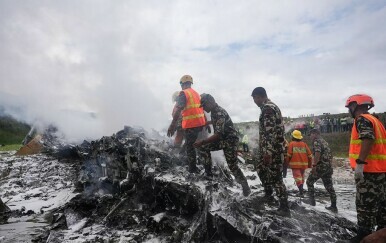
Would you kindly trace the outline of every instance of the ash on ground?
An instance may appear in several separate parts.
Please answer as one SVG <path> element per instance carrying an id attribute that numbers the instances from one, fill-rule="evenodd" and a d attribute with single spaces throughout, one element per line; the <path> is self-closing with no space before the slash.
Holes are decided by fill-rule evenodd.
<path id="1" fill-rule="evenodd" d="M 289 194 L 291 217 L 282 217 L 276 214 L 277 201 L 264 202 L 262 186 L 251 164 L 239 163 L 252 189 L 252 194 L 244 198 L 241 188 L 231 175 L 221 152 L 214 152 L 212 156 L 214 161 L 214 180 L 207 180 L 202 165 L 198 165 L 202 170 L 201 174 L 191 174 L 187 172 L 186 159 L 178 149 L 172 147 L 160 136 L 156 139 L 149 138 L 154 136 L 139 128 L 126 127 L 114 135 L 90 142 L 86 141 L 77 146 L 68 145 L 52 146 L 48 154 L 43 154 L 18 157 L 10 153 L 1 153 L 0 158 L 0 196 L 10 209 L 7 222 L 0 226 L 0 242 L 179 242 L 335 242 L 339 239 L 348 239 L 355 234 L 356 215 L 354 202 L 355 188 L 352 174 L 343 161 L 342 166 L 335 169 L 335 188 L 337 192 L 339 213 L 335 214 L 323 208 L 329 204 L 329 197 L 322 184 L 316 184 L 317 194 L 317 205 L 313 207 L 303 203 L 301 198 L 297 195 L 297 189 L 290 171 L 284 180 Z"/>

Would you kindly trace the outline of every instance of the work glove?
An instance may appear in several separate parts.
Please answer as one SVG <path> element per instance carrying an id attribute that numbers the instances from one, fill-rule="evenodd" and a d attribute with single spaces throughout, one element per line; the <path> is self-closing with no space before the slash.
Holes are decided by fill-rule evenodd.
<path id="1" fill-rule="evenodd" d="M 364 171 L 364 164 L 356 164 L 355 171 L 355 178 L 356 180 L 360 180 L 364 178 L 363 169 Z"/>

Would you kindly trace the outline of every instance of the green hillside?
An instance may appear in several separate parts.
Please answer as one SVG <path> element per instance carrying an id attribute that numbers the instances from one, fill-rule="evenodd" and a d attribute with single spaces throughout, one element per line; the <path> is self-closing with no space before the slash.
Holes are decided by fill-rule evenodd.
<path id="1" fill-rule="evenodd" d="M 348 157 L 348 153 L 350 140 L 350 133 L 348 132 L 344 132 L 340 133 L 325 133 L 321 134 L 321 137 L 325 139 L 329 144 L 333 154 L 333 156 L 340 157 Z M 311 141 L 309 136 L 305 136 L 304 141 L 309 145 L 311 145 Z"/>
<path id="2" fill-rule="evenodd" d="M 0 117 L 0 144 L 2 145 L 6 145 L 21 144 L 23 139 L 29 131 L 30 130 L 30 126 L 24 123 L 19 122 L 16 120 L 12 118 L 7 116 L 6 117 L 2 116 L 4 117 Z"/>

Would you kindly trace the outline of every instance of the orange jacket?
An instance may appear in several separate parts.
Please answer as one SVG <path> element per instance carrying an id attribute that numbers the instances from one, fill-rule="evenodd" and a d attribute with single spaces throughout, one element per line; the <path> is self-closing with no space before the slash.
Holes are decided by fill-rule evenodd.
<path id="1" fill-rule="evenodd" d="M 364 164 L 364 172 L 378 173 L 382 173 L 386 172 L 386 132 L 384 127 L 380 121 L 372 115 L 368 114 L 360 115 L 364 117 L 372 123 L 374 129 L 375 139 L 374 144 L 370 152 L 365 161 L 369 164 Z M 359 135 L 356 126 L 356 120 L 354 123 L 352 130 L 350 144 L 349 156 L 351 167 L 354 169 L 356 166 L 356 159 L 358 159 L 361 147 L 362 140 L 359 139 Z"/>
<path id="2" fill-rule="evenodd" d="M 299 141 L 291 141 L 289 144 L 287 152 L 287 156 L 289 164 L 290 169 L 304 169 L 308 168 L 311 164 L 312 158 L 312 154 L 309 148 L 305 142 Z"/>
<path id="3" fill-rule="evenodd" d="M 186 99 L 186 105 L 182 112 L 182 128 L 184 129 L 197 127 L 204 126 L 206 123 L 204 112 L 202 107 L 200 107 L 200 96 L 196 91 L 191 88 L 190 88 L 182 90 L 184 92 Z"/>

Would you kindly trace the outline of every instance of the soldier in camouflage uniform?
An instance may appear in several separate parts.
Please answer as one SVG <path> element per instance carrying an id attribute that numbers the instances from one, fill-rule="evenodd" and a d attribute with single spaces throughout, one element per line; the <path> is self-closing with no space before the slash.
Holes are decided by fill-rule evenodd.
<path id="1" fill-rule="evenodd" d="M 267 96 L 265 89 L 261 87 L 257 87 L 252 91 L 252 96 L 256 105 L 260 107 L 261 111 L 259 122 L 259 152 L 256 166 L 257 172 L 264 188 L 266 201 L 272 199 L 273 187 L 275 188 L 276 193 L 280 200 L 279 214 L 286 216 L 290 215 L 288 204 L 288 198 L 285 184 L 284 184 L 282 175 L 284 159 L 284 148 L 285 144 L 283 119 L 279 107 L 270 100 Z"/>
<path id="2" fill-rule="evenodd" d="M 355 118 L 351 136 L 349 157 L 351 166 L 355 170 L 356 194 L 356 204 L 358 228 L 357 235 L 349 242 L 360 242 L 366 236 L 372 233 L 375 228 L 379 230 L 386 227 L 386 148 L 386 132 L 382 123 L 376 118 L 367 112 L 374 106 L 374 101 L 370 96 L 362 94 L 349 96 L 345 106 L 349 109 L 351 116 Z"/>
<path id="3" fill-rule="evenodd" d="M 308 201 L 312 206 L 316 206 L 315 197 L 315 192 L 314 185 L 317 180 L 321 178 L 323 182 L 324 186 L 330 195 L 331 205 L 325 208 L 331 211 L 336 212 L 338 211 L 336 204 L 336 200 L 337 200 L 335 191 L 333 187 L 332 176 L 333 172 L 332 163 L 332 154 L 330 148 L 328 144 L 324 139 L 320 137 L 320 131 L 317 129 L 311 129 L 310 134 L 313 146 L 313 160 L 312 169 L 310 174 L 306 182 L 308 189 L 309 198 Z"/>
<path id="4" fill-rule="evenodd" d="M 237 154 L 239 139 L 231 119 L 227 112 L 215 102 L 214 98 L 209 94 L 201 94 L 201 105 L 207 113 L 211 112 L 211 124 L 213 124 L 214 130 L 214 134 L 206 139 L 195 142 L 194 145 L 196 148 L 200 148 L 200 153 L 204 161 L 205 172 L 208 177 L 212 177 L 212 163 L 210 151 L 223 150 L 228 166 L 235 177 L 237 182 L 242 185 L 244 197 L 250 195 L 250 189 L 244 175 L 238 165 Z"/>

